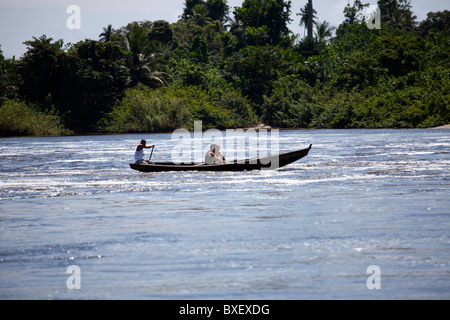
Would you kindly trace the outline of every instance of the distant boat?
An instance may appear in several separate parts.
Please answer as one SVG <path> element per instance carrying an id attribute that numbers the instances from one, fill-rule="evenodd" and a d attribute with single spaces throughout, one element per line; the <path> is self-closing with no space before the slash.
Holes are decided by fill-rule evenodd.
<path id="1" fill-rule="evenodd" d="M 154 172 L 177 171 L 240 171 L 268 169 L 274 169 L 282 167 L 294 162 L 306 156 L 309 152 L 312 146 L 312 143 L 308 148 L 279 154 L 277 155 L 251 159 L 240 160 L 236 160 L 229 162 L 217 164 L 193 163 L 184 163 L 178 164 L 171 162 L 157 162 L 150 164 L 139 164 L 131 163 L 129 164 L 132 169 L 144 172 Z"/>

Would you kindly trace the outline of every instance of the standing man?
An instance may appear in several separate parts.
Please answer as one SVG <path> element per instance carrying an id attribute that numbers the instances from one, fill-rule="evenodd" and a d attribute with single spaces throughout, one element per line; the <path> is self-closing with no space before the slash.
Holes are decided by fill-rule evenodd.
<path id="1" fill-rule="evenodd" d="M 142 139 L 140 143 L 137 147 L 135 153 L 135 160 L 136 164 L 148 164 L 153 163 L 149 160 L 145 160 L 144 157 L 143 149 L 146 148 L 152 148 L 156 146 L 154 144 L 150 146 L 146 146 L 146 140 Z"/>

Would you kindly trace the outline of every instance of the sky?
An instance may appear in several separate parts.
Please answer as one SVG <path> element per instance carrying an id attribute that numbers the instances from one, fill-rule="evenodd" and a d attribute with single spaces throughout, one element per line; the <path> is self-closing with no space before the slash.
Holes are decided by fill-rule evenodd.
<path id="1" fill-rule="evenodd" d="M 133 21 L 145 21 L 165 20 L 171 23 L 176 22 L 183 11 L 185 0 L 30 0 L 0 0 L 0 47 L 5 58 L 20 58 L 27 50 L 24 42 L 43 35 L 56 40 L 62 39 L 65 44 L 78 42 L 87 38 L 97 40 L 104 27 L 110 24 L 117 29 Z M 336 28 L 344 19 L 343 10 L 349 1 L 352 5 L 353 0 L 314 0 L 313 4 L 319 21 L 326 21 Z M 450 10 L 450 0 L 410 0 L 418 22 L 425 20 L 428 12 Z M 296 15 L 308 0 L 291 0 L 291 19 L 290 30 L 297 35 L 304 36 L 304 27 L 299 27 L 299 17 Z M 228 0 L 228 4 L 231 8 L 242 5 L 243 0 Z M 73 11 L 68 9 L 72 5 L 76 5 L 79 9 L 79 15 Z M 377 0 L 366 0 L 362 3 L 369 3 L 375 7 Z M 74 19 L 79 16 L 79 20 Z"/>

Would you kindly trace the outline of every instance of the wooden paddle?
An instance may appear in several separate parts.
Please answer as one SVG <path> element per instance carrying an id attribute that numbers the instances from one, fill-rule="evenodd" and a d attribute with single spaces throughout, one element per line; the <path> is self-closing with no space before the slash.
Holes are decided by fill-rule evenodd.
<path id="1" fill-rule="evenodd" d="M 149 159 L 150 162 L 152 156 L 155 145 L 154 147 L 153 145 L 152 149 Z"/>

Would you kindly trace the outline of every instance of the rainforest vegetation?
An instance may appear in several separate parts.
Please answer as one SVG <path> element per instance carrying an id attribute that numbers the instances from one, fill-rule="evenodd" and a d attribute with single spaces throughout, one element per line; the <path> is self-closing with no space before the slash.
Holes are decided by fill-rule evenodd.
<path id="1" fill-rule="evenodd" d="M 261 123 L 282 128 L 411 128 L 430 127 L 450 123 L 449 100 L 450 84 L 449 69 L 450 27 L 450 11 L 429 12 L 426 19 L 419 22 L 414 15 L 410 0 L 378 0 L 380 24 L 374 28 L 376 20 L 367 19 L 364 14 L 368 5 L 358 0 L 342 8 L 345 18 L 339 26 L 332 26 L 326 21 L 322 21 L 311 0 L 306 0 L 303 8 L 293 8 L 289 0 L 243 0 L 241 7 L 229 7 L 226 0 L 185 0 L 183 13 L 177 22 L 158 21 L 134 21 L 125 26 L 105 26 L 97 39 L 87 39 L 71 45 L 42 35 L 26 41 L 27 51 L 22 57 L 7 59 L 0 53 L 0 135 L 55 135 L 73 133 L 168 132 L 178 128 L 192 128 L 194 120 L 202 120 L 204 127 L 227 128 L 249 127 Z M 292 16 L 298 17 L 296 22 L 305 28 L 304 35 L 294 35 L 289 28 Z"/>

